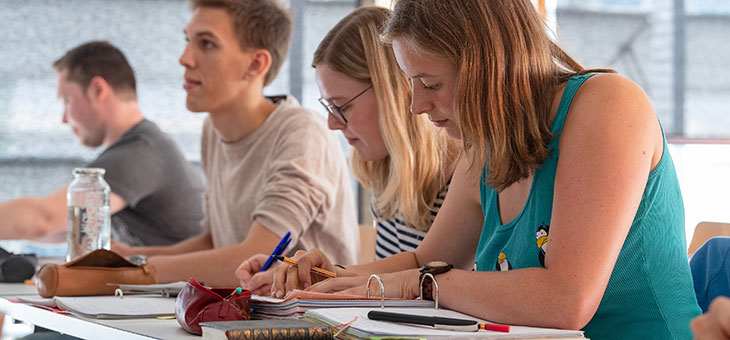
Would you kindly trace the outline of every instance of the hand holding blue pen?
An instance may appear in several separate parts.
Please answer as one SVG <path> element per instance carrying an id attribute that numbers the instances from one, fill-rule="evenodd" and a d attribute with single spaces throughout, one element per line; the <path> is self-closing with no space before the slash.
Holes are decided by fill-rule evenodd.
<path id="1" fill-rule="evenodd" d="M 266 271 L 271 265 L 275 260 L 274 256 L 278 256 L 283 255 L 286 249 L 291 241 L 291 233 L 287 232 L 282 238 L 277 245 L 263 266 L 260 270 L 260 272 Z"/>

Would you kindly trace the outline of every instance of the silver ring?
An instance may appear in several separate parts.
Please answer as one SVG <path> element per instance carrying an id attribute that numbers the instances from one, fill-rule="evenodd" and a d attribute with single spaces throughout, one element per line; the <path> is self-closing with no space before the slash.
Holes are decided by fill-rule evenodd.
<path id="1" fill-rule="evenodd" d="M 372 274 L 369 278 L 367 283 L 366 290 L 366 298 L 370 299 L 370 287 L 371 281 L 374 277 L 375 278 L 379 284 L 381 296 L 381 309 L 384 309 L 385 305 L 384 300 L 385 302 L 384 285 L 382 279 L 377 275 L 376 274 Z"/>

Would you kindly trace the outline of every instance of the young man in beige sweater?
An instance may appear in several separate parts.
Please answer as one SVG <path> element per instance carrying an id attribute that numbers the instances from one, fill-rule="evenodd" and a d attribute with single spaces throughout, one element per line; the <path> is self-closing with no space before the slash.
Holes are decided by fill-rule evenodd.
<path id="1" fill-rule="evenodd" d="M 123 244 L 114 244 L 113 249 L 125 255 L 146 254 L 157 271 L 158 283 L 185 280 L 192 277 L 210 286 L 235 286 L 238 282 L 233 272 L 240 262 L 257 253 L 270 253 L 285 232 L 292 232 L 292 241 L 287 253 L 302 249 L 320 248 L 337 263 L 355 263 L 359 248 L 359 239 L 354 202 L 345 160 L 338 143 L 327 129 L 321 116 L 304 109 L 292 96 L 264 97 L 263 88 L 275 78 L 287 53 L 292 27 L 291 18 L 275 0 L 192 0 L 193 16 L 185 29 L 187 45 L 179 61 L 185 68 L 186 105 L 191 112 L 209 112 L 203 128 L 202 147 L 202 166 L 206 174 L 207 184 L 204 203 L 205 217 L 202 224 L 207 232 L 169 247 L 128 247 Z"/>

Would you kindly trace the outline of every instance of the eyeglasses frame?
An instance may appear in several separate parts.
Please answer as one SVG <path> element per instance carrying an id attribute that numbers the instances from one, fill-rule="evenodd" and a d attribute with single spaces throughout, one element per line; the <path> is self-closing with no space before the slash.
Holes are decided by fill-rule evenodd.
<path id="1" fill-rule="evenodd" d="M 343 104 L 338 106 L 338 105 L 328 103 L 325 99 L 320 97 L 318 100 L 322 106 L 324 106 L 328 113 L 333 116 L 335 120 L 344 125 L 347 125 L 348 121 L 342 112 L 342 109 L 351 103 L 356 99 L 369 90 L 374 87 L 372 84 L 354 96 Z"/>

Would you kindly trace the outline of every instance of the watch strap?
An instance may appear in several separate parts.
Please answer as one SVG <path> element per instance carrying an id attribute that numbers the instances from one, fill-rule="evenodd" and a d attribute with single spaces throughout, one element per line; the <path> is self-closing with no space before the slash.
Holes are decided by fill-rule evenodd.
<path id="1" fill-rule="evenodd" d="M 427 264 L 418 270 L 420 271 L 419 280 L 419 288 L 421 292 L 421 298 L 424 300 L 434 300 L 434 295 L 438 296 L 437 295 L 438 293 L 434 294 L 434 291 L 438 289 L 437 282 L 435 285 L 435 276 L 443 273 L 447 272 L 453 268 L 453 264 L 449 264 L 442 266 L 438 266 L 434 267 Z M 430 274 L 432 275 L 425 275 Z"/>

